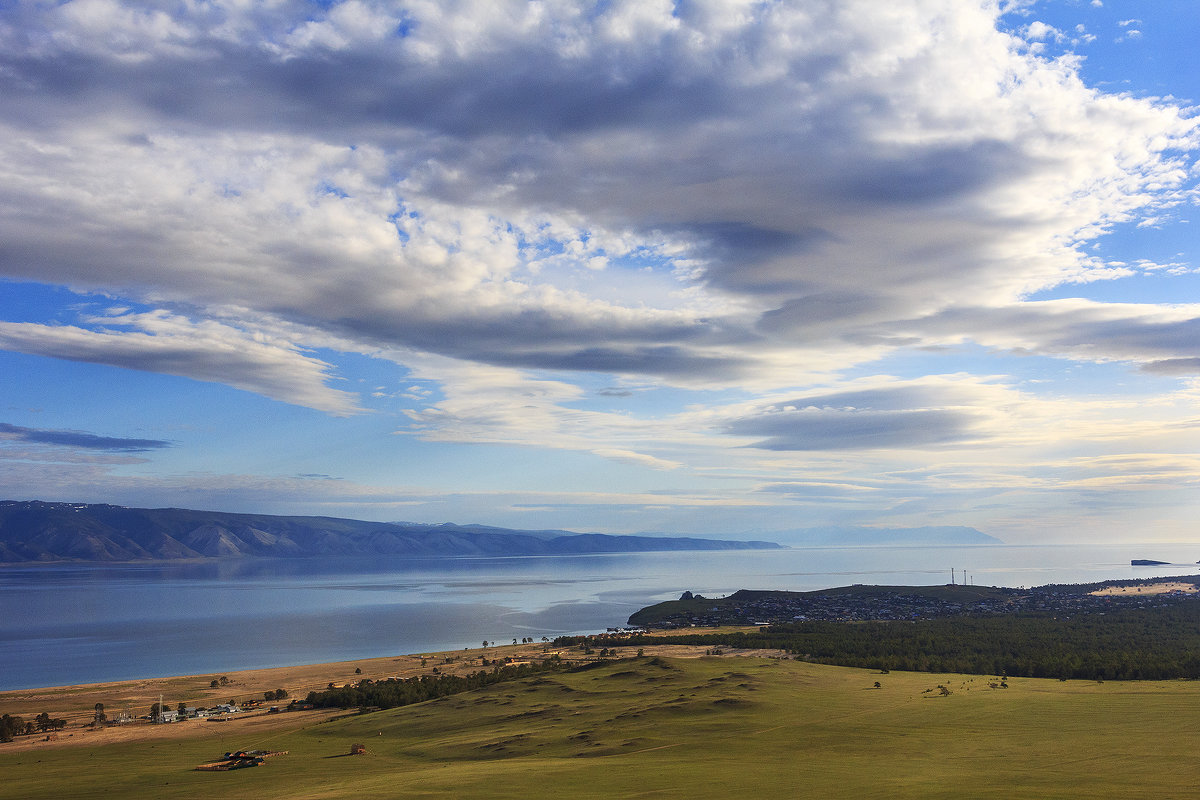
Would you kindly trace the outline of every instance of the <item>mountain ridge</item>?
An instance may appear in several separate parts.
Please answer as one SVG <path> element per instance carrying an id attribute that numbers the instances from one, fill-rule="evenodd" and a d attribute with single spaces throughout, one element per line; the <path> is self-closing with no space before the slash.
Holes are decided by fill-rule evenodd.
<path id="1" fill-rule="evenodd" d="M 798 547 L 824 547 L 954 545 L 990 545 L 1005 544 L 1002 540 L 968 526 L 928 526 L 900 528 L 861 526 L 824 526 L 776 532 L 772 535 L 788 545 Z"/>
<path id="2" fill-rule="evenodd" d="M 781 547 L 774 542 L 725 540 L 681 536 L 668 538 L 545 530 L 527 531 L 480 525 L 375 522 L 333 517 L 268 515 L 170 508 L 146 509 L 100 504 L 31 501 L 0 501 L 0 563 L 105 562 L 193 559 L 359 555 L 462 556 L 562 555 L 627 552 L 770 549 Z"/>

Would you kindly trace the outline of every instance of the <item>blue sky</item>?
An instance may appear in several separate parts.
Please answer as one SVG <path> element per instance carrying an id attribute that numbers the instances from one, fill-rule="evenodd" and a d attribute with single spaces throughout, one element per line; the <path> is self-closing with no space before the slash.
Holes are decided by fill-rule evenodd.
<path id="1" fill-rule="evenodd" d="M 1200 16 L 1195 2 L 879 0 L 522 2 L 144 3 L 7 3 L 0 25 L 0 489 L 4 497 L 600 531 L 775 536 L 803 527 L 969 525 L 1011 542 L 1194 539 L 1200 459 L 1200 285 L 1195 229 L 1200 88 L 1192 41 Z"/>

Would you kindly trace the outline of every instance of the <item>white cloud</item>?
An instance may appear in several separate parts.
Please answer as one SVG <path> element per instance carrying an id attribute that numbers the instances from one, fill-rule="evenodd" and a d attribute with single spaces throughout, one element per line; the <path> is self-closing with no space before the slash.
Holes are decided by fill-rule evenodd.
<path id="1" fill-rule="evenodd" d="M 211 321 L 195 322 L 163 312 L 148 314 L 127 314 L 95 320 L 98 329 L 87 329 L 74 326 L 0 322 L 0 347 L 24 353 L 182 376 L 198 380 L 222 383 L 290 403 L 307 406 L 340 416 L 360 410 L 353 394 L 327 386 L 329 365 L 305 354 L 287 342 L 272 341 L 260 335 Z"/>
<path id="2" fill-rule="evenodd" d="M 359 0 L 301 7 L 286 3 L 123 4 L 77 0 L 13 7 L 0 32 L 0 276 L 107 294 L 113 306 L 170 310 L 0 325 L 0 347 L 216 381 L 338 415 L 360 407 L 313 348 L 362 353 L 401 362 L 423 386 L 391 394 L 416 406 L 408 432 L 433 442 L 529 444 L 674 471 L 740 471 L 766 483 L 864 486 L 861 471 L 833 481 L 797 468 L 796 448 L 828 467 L 846 450 L 900 473 L 883 455 L 990 446 L 1034 449 L 1055 441 L 1055 417 L 1080 410 L 1067 403 L 1039 403 L 988 378 L 927 379 L 962 401 L 941 403 L 911 388 L 875 386 L 873 394 L 911 401 L 888 409 L 820 404 L 847 392 L 838 376 L 900 350 L 973 344 L 1088 362 L 1129 361 L 1161 376 L 1191 373 L 1200 310 L 1191 307 L 1027 300 L 1039 289 L 1192 267 L 1102 260 L 1090 248 L 1117 225 L 1161 226 L 1194 197 L 1197 117 L 1173 101 L 1102 92 L 1081 80 L 1078 57 L 1046 58 L 1033 45 L 1095 38 L 1035 20 L 1006 32 L 999 14 L 1032 12 L 1033 3 L 903 2 L 619 2 L 587 7 L 568 0 L 384 4 Z M 712 409 L 599 410 L 587 403 L 589 375 L 599 383 L 724 392 Z M 893 503 L 907 503 L 921 483 L 898 478 Z M 1127 38 L 1143 23 L 1121 21 Z"/>
<path id="3" fill-rule="evenodd" d="M 1035 21 L 1026 27 L 1026 37 L 1031 40 L 1038 41 L 1044 41 L 1049 40 L 1060 41 L 1064 38 L 1064 34 L 1056 28 L 1041 21 Z"/>
<path id="4" fill-rule="evenodd" d="M 901 327 L 911 333 L 922 332 L 928 343 L 960 341 L 967 338 L 990 347 L 1094 362 L 1123 361 L 1150 363 L 1165 359 L 1188 359 L 1199 355 L 1197 333 L 1200 329 L 1200 305 L 1161 305 L 1105 303 L 1074 299 L 1035 302 L 993 307 L 963 307 L 914 321 L 911 328 Z"/>
<path id="5" fill-rule="evenodd" d="M 648 375 L 677 383 L 769 380 L 785 350 L 802 363 L 840 338 L 843 361 L 877 357 L 879 345 L 846 351 L 855 328 L 987 299 L 995 304 L 1096 271 L 1079 247 L 1114 223 L 1156 215 L 1188 177 L 1178 149 L 1194 146 L 1194 123 L 1168 104 L 1100 94 L 1080 84 L 1071 61 L 1039 59 L 995 28 L 993 10 L 946 2 L 915 4 L 880 13 L 875 5 L 711 8 L 621 3 L 588 18 L 573 4 L 414 4 L 400 15 L 363 2 L 340 3 L 311 19 L 291 19 L 287 8 L 149 11 L 115 13 L 103 23 L 123 30 L 118 42 L 74 35 L 105 16 L 81 1 L 47 17 L 25 11 L 54 35 L 35 41 L 45 75 L 22 66 L 28 86 L 48 81 L 52 69 L 99 47 L 146 64 L 130 73 L 91 75 L 97 105 L 52 92 L 21 92 L 2 145 L 6 274 L 206 309 L 237 307 L 301 322 L 368 349 L 393 346 L 499 365 Z M 664 288 L 651 298 L 592 288 L 586 275 L 636 254 Z M 829 298 L 824 321 L 781 328 L 777 321 Z M 168 76 L 186 103 L 160 103 L 156 83 Z M 1059 32 L 1035 21 L 1027 35 L 1042 40 Z"/>

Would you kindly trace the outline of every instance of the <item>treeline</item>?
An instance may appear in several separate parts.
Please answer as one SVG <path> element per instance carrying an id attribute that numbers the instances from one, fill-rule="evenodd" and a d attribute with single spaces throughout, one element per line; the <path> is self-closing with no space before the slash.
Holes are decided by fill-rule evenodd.
<path id="1" fill-rule="evenodd" d="M 305 702 L 317 707 L 337 708 L 370 707 L 383 709 L 397 707 L 472 690 L 511 680 L 563 669 L 567 664 L 555 656 L 538 663 L 498 665 L 491 671 L 481 670 L 468 675 L 430 674 L 404 679 L 388 679 L 380 682 L 366 679 L 355 685 L 309 693 Z"/>
<path id="2" fill-rule="evenodd" d="M 877 669 L 1099 680 L 1200 678 L 1200 601 L 1165 606 L 1062 617 L 1029 614 L 932 619 L 908 622 L 848 622 L 814 621 L 769 626 L 756 632 L 724 634 L 696 634 L 656 638 L 640 635 L 620 639 L 621 645 L 682 644 L 779 649 L 811 662 Z M 581 643 L 580 637 L 564 637 L 554 643 L 560 647 Z"/>
<path id="3" fill-rule="evenodd" d="M 10 742 L 18 735 L 31 735 L 37 732 L 55 731 L 60 730 L 66 726 L 66 719 L 52 719 L 47 712 L 37 715 L 34 721 L 27 721 L 20 717 L 7 714 L 0 715 L 0 742 Z"/>

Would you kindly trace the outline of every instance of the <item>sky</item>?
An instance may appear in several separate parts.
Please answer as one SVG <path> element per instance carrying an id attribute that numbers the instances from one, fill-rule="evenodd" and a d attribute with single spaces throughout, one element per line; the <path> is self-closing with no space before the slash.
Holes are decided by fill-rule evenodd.
<path id="1" fill-rule="evenodd" d="M 1011 543 L 1194 540 L 1200 498 L 1200 256 L 1196 244 L 1200 5 L 1191 0 L 789 0 L 316 1 L 0 2 L 0 497 L 593 531 L 777 537 L 805 527 L 969 525 Z"/>

